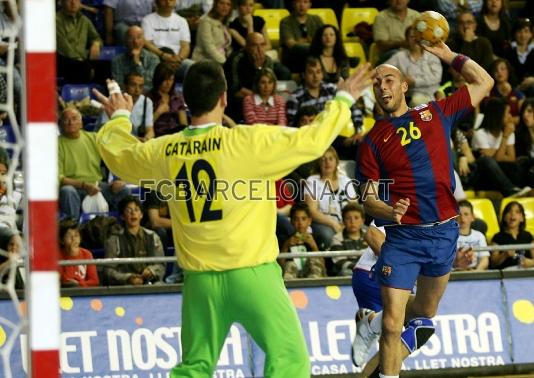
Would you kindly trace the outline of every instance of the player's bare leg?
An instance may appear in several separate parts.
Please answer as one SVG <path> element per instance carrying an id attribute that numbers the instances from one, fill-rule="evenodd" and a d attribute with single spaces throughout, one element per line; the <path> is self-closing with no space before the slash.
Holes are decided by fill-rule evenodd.
<path id="1" fill-rule="evenodd" d="M 405 315 L 404 313 L 411 294 L 409 290 L 405 290 L 382 286 L 381 291 L 383 306 L 382 333 L 380 340 L 380 348 L 379 352 L 381 364 L 381 373 L 384 375 L 396 376 L 399 374 L 402 362 L 401 349 L 401 336 Z"/>
<path id="2" fill-rule="evenodd" d="M 429 318 L 434 317 L 437 312 L 439 303 L 445 291 L 451 273 L 449 273 L 440 277 L 434 277 L 418 276 L 416 294 L 413 301 L 409 301 L 406 310 L 406 318 L 411 319 L 415 317 L 420 316 Z"/>

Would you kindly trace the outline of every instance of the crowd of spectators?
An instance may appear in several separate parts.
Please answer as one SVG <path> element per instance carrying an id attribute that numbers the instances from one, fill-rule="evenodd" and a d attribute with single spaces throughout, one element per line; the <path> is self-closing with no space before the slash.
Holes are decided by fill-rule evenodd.
<path id="1" fill-rule="evenodd" d="M 181 93 L 181 81 L 194 61 L 209 59 L 220 63 L 228 80 L 227 126 L 260 124 L 305 127 L 335 94 L 337 81 L 348 76 L 359 60 L 348 56 L 344 46 L 345 37 L 335 25 L 325 24 L 320 17 L 309 13 L 309 8 L 330 6 L 330 2 L 315 0 L 259 0 L 263 8 L 287 7 L 291 14 L 281 21 L 279 46 L 270 40 L 265 20 L 254 14 L 256 0 L 104 0 L 101 8 L 90 9 L 80 0 L 60 0 L 56 15 L 58 84 L 102 84 L 105 77 L 113 77 L 133 99 L 132 134 L 142 142 L 181 130 L 188 125 L 188 110 Z M 415 40 L 412 24 L 422 10 L 436 9 L 446 16 L 452 29 L 447 43 L 452 50 L 466 55 L 480 63 L 495 78 L 495 86 L 474 116 L 463 121 L 451 140 L 455 156 L 461 231 L 455 268 L 459 270 L 501 269 L 513 266 L 534 267 L 533 251 L 472 253 L 470 247 L 490 244 L 508 244 L 532 242 L 532 235 L 525 230 L 525 212 L 520 203 L 512 202 L 503 210 L 501 231 L 490 240 L 474 229 L 473 207 L 465 200 L 463 189 L 498 191 L 502 196 L 534 196 L 534 80 L 533 1 L 519 12 L 511 12 L 504 0 L 432 1 L 399 0 L 379 1 L 335 1 L 339 25 L 343 7 L 377 7 L 379 12 L 372 26 L 372 41 L 361 41 L 368 56 L 372 42 L 378 53 L 374 64 L 385 63 L 397 66 L 408 80 L 410 107 L 446 97 L 464 84 L 463 78 L 425 50 Z M 107 212 L 120 220 L 122 227 L 106 236 L 96 257 L 164 256 L 174 252 L 168 209 L 156 193 L 146 193 L 144 203 L 131 196 L 131 188 L 105 168 L 95 148 L 95 133 L 85 128 L 90 117 L 72 105 L 60 111 L 58 146 L 59 165 L 60 247 L 62 260 L 85 259 L 92 256 L 80 235 L 86 199 L 98 197 L 90 208 Z M 339 137 L 319 161 L 303 165 L 286 177 L 296 183 L 297 201 L 279 203 L 277 234 L 283 252 L 368 248 L 363 240 L 368 219 L 355 199 L 355 188 L 350 185 L 350 178 L 339 170 L 340 160 L 355 160 L 359 142 L 364 136 L 363 120 L 381 116 L 371 97 L 358 101 L 352 108 L 353 137 Z M 132 285 L 180 281 L 179 267 L 166 270 L 164 264 L 136 264 L 100 267 L 74 266 L 61 270 L 63 286 Z M 285 278 L 349 275 L 356 260 L 350 258 L 281 260 Z M 10 253 L 16 253 L 20 230 L 18 192 L 8 194 L 0 181 L 0 241 Z M 9 29 L 11 12 L 4 6 L 0 15 L 0 30 Z M 118 52 L 109 62 L 99 58 L 104 48 L 115 47 Z M 10 166 L 4 151 L 0 155 L 0 175 L 4 175 Z M 96 115 L 96 130 L 108 120 L 105 114 Z M 0 64 L 5 64 L 6 51 L 0 48 Z M 5 78 L 0 75 L 0 87 L 5 98 Z M 21 86 L 20 75 L 15 77 L 15 90 Z M 285 87 L 293 90 L 280 93 L 281 83 Z M 9 261 L 1 257 L 0 269 Z M 282 179 L 276 187 L 285 191 Z M 172 272 L 173 281 L 164 279 Z"/>

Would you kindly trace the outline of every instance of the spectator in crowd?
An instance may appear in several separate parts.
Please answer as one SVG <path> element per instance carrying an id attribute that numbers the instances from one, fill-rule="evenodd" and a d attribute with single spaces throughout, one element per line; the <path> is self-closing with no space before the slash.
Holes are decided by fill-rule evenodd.
<path id="1" fill-rule="evenodd" d="M 408 46 L 406 45 L 405 31 L 408 26 L 412 25 L 414 21 L 421 13 L 407 7 L 410 0 L 389 0 L 389 7 L 379 12 L 373 25 L 373 38 L 379 50 L 381 56 L 378 61 L 386 61 L 397 49 Z"/>
<path id="2" fill-rule="evenodd" d="M 119 212 L 124 222 L 124 229 L 120 232 L 116 234 L 112 234 L 105 243 L 105 258 L 158 257 L 163 257 L 164 255 L 162 244 L 159 237 L 156 233 L 141 226 L 141 221 L 143 216 L 140 202 L 136 197 L 128 196 L 121 201 L 119 205 Z M 162 281 L 165 271 L 165 267 L 163 263 L 140 263 L 109 265 L 105 267 L 104 272 L 108 284 L 113 285 L 139 285 L 157 283 Z"/>
<path id="3" fill-rule="evenodd" d="M 56 21 L 57 63 L 58 76 L 62 76 L 67 83 L 89 83 L 94 75 L 90 61 L 98 59 L 102 42 L 99 35 L 94 26 L 88 18 L 81 13 L 81 0 L 61 0 L 62 8 L 57 12 Z"/>
<path id="4" fill-rule="evenodd" d="M 140 26 L 143 18 L 147 15 L 152 12 L 153 0 L 104 0 L 103 3 L 105 38 L 105 43 L 108 45 L 126 45 L 126 31 L 132 26 Z"/>
<path id="5" fill-rule="evenodd" d="M 385 62 L 399 68 L 404 75 L 408 84 L 408 94 L 410 98 L 409 105 L 413 107 L 421 104 L 431 102 L 434 98 L 434 93 L 438 90 L 442 75 L 442 68 L 441 61 L 433 54 L 423 49 L 421 45 L 416 41 L 414 26 L 410 26 L 406 29 L 405 34 L 407 47 L 399 50 L 390 58 Z"/>
<path id="6" fill-rule="evenodd" d="M 151 99 L 143 95 L 144 81 L 143 75 L 137 72 L 132 72 L 126 76 L 124 84 L 124 90 L 132 97 L 133 107 L 130 115 L 130 119 L 132 123 L 132 134 L 142 141 L 148 140 L 154 137 L 153 118 L 153 103 Z M 100 124 L 102 125 L 109 120 L 108 115 L 102 111 Z"/>
<path id="7" fill-rule="evenodd" d="M 60 260 L 90 260 L 94 258 L 91 251 L 80 247 L 81 237 L 78 222 L 73 219 L 65 219 L 60 222 L 59 227 Z M 96 267 L 95 265 L 76 265 L 62 266 L 59 268 L 61 287 L 90 287 L 99 285 L 99 280 Z"/>
<path id="8" fill-rule="evenodd" d="M 301 165 L 287 176 L 286 179 L 293 183 L 295 192 L 296 192 L 293 197 L 299 201 L 303 200 L 304 187 L 305 187 L 307 178 L 314 173 L 317 161 L 313 160 L 309 162 Z M 297 120 L 298 127 L 305 126 L 311 124 L 319 112 L 315 106 L 305 106 L 301 108 L 297 114 Z"/>
<path id="9" fill-rule="evenodd" d="M 459 238 L 457 244 L 457 252 L 453 268 L 455 270 L 488 270 L 490 251 L 473 251 L 472 247 L 486 247 L 487 243 L 484 234 L 471 228 L 475 218 L 472 204 L 466 200 L 458 202 L 459 210 L 459 215 L 458 222 L 460 227 L 459 232 Z"/>
<path id="10" fill-rule="evenodd" d="M 293 73 L 299 73 L 303 71 L 303 58 L 307 55 L 311 41 L 317 31 L 323 24 L 320 16 L 307 14 L 311 4 L 311 0 L 294 0 L 293 3 L 294 8 L 293 13 L 281 20 L 280 25 L 280 42 L 282 49 L 282 61 Z"/>
<path id="11" fill-rule="evenodd" d="M 365 216 L 365 212 L 361 206 L 355 203 L 350 203 L 342 208 L 343 231 L 334 236 L 330 250 L 334 251 L 338 250 L 355 250 L 360 251 L 366 249 L 368 246 L 364 239 L 366 229 L 364 224 Z M 341 257 L 332 257 L 333 267 L 334 274 L 340 276 L 351 276 L 359 257 L 343 256 Z"/>
<path id="12" fill-rule="evenodd" d="M 176 2 L 176 10 L 178 14 L 186 19 L 188 23 L 191 35 L 191 46 L 193 50 L 196 39 L 196 32 L 197 32 L 201 16 L 209 12 L 213 6 L 213 0 L 181 0 Z"/>
<path id="13" fill-rule="evenodd" d="M 460 12 L 465 10 L 470 12 L 476 16 L 478 16 L 482 8 L 482 0 L 440 0 L 436 0 L 436 10 L 446 18 L 449 24 L 450 31 L 457 29 L 457 22 L 458 16 Z"/>
<path id="14" fill-rule="evenodd" d="M 284 98 L 276 93 L 276 77 L 273 71 L 268 68 L 263 68 L 258 74 L 254 83 L 253 89 L 253 93 L 246 96 L 243 101 L 243 112 L 246 124 L 256 124 L 287 125 L 285 102 Z"/>
<path id="15" fill-rule="evenodd" d="M 143 18 L 142 25 L 145 35 L 145 48 L 159 57 L 164 62 L 172 64 L 179 78 L 182 79 L 192 62 L 189 58 L 190 52 L 190 40 L 191 42 L 189 27 L 186 20 L 182 17 L 175 13 L 176 0 L 155 0 L 156 12 L 149 14 Z"/>
<path id="16" fill-rule="evenodd" d="M 324 73 L 324 82 L 337 84 L 340 78 L 344 79 L 348 77 L 350 68 L 349 59 L 345 51 L 340 33 L 338 29 L 332 25 L 327 24 L 320 27 L 313 37 L 309 50 L 309 54 L 319 59 Z"/>
<path id="17" fill-rule="evenodd" d="M 265 21 L 262 17 L 253 15 L 254 4 L 255 0 L 237 0 L 237 6 L 238 16 L 229 25 L 229 30 L 232 36 L 232 47 L 233 51 L 238 51 L 246 46 L 246 40 L 248 35 L 255 32 L 263 35 L 265 43 L 265 51 L 272 51 L 272 46 L 268 36 Z"/>
<path id="18" fill-rule="evenodd" d="M 152 100 L 154 111 L 153 117 L 154 123 L 154 133 L 156 137 L 163 135 L 171 134 L 184 128 L 187 123 L 187 119 L 185 103 L 182 96 L 175 92 L 175 71 L 171 64 L 165 63 L 160 63 L 156 68 L 153 80 L 153 89 L 148 93 L 148 97 Z"/>
<path id="19" fill-rule="evenodd" d="M 527 98 L 523 103 L 520 112 L 520 122 L 516 130 L 516 149 L 517 161 L 522 168 L 523 172 L 526 172 L 526 177 L 528 185 L 534 185 L 534 98 Z"/>
<path id="20" fill-rule="evenodd" d="M 522 205 L 516 201 L 512 201 L 507 204 L 503 210 L 500 225 L 500 232 L 494 235 L 491 244 L 502 245 L 529 244 L 533 242 L 533 237 L 530 232 L 525 230 L 526 224 L 526 220 L 525 211 Z M 534 250 L 510 250 L 508 251 L 492 251 L 490 257 L 490 269 L 504 269 L 512 267 L 534 267 Z"/>
<path id="21" fill-rule="evenodd" d="M 8 193 L 7 176 L 10 164 L 7 152 L 4 148 L 0 147 L 0 228 L 7 228 L 17 232 L 17 211 L 20 207 L 22 197 L 20 193 L 15 191 L 12 193 Z"/>
<path id="22" fill-rule="evenodd" d="M 532 22 L 528 19 L 519 19 L 514 26 L 513 33 L 514 39 L 511 43 L 511 45 L 506 54 L 506 58 L 514 69 L 514 71 L 520 84 L 518 88 L 530 97 L 534 96 L 534 43 L 532 39 L 533 35 L 532 26 Z"/>
<path id="23" fill-rule="evenodd" d="M 255 79 L 262 69 L 268 68 L 274 71 L 275 75 L 278 80 L 290 80 L 291 74 L 285 66 L 278 62 L 273 61 L 273 59 L 266 54 L 265 47 L 265 39 L 261 33 L 254 32 L 246 36 L 246 47 L 234 55 L 226 64 L 226 76 L 228 81 L 229 91 L 229 106 L 226 112 L 238 121 L 242 120 L 243 99 L 245 96 L 253 94 L 253 88 Z"/>
<path id="24" fill-rule="evenodd" d="M 343 230 L 342 216 L 341 209 L 350 202 L 356 201 L 356 193 L 353 184 L 348 177 L 338 171 L 339 159 L 336 151 L 333 147 L 329 147 L 322 157 L 318 160 L 317 173 L 307 178 L 307 185 L 304 195 L 305 202 L 309 207 L 313 218 L 312 228 L 320 250 L 325 250 L 330 248 L 334 235 Z"/>
<path id="25" fill-rule="evenodd" d="M 514 125 L 508 105 L 500 98 L 489 98 L 484 107 L 484 118 L 479 128 L 475 131 L 472 143 L 473 150 L 477 152 L 479 156 L 477 160 L 477 179 L 474 188 L 485 190 L 498 190 L 505 196 L 522 196 L 528 194 L 531 188 L 527 186 L 520 188 L 524 182 L 524 177 L 516 162 Z"/>
<path id="26" fill-rule="evenodd" d="M 96 148 L 95 133 L 83 130 L 82 117 L 79 111 L 74 108 L 67 108 L 62 112 L 60 121 L 61 133 L 58 140 L 59 185 L 60 183 L 59 204 L 61 213 L 68 217 L 79 219 L 82 201 L 86 195 L 93 196 L 101 192 L 108 204 L 111 211 L 116 210 L 118 202 L 128 194 L 124 181 L 116 180 L 110 184 L 102 182 L 101 159 Z"/>
<path id="27" fill-rule="evenodd" d="M 144 48 L 145 42 L 143 29 L 138 26 L 132 26 L 127 29 L 126 40 L 127 51 L 113 58 L 111 65 L 112 69 L 112 78 L 123 87 L 127 75 L 132 72 L 139 73 L 144 79 L 144 86 L 143 91 L 149 91 L 152 87 L 152 80 L 156 66 L 159 64 L 160 60 L 156 55 Z"/>
<path id="28" fill-rule="evenodd" d="M 303 82 L 287 100 L 286 107 L 288 121 L 288 125 L 293 126 L 297 126 L 297 121 L 296 116 L 300 108 L 307 106 L 315 106 L 318 111 L 322 111 L 327 101 L 331 100 L 334 96 L 336 89 L 336 85 L 332 83 L 327 83 L 323 80 L 324 76 L 321 64 L 318 58 L 309 56 L 305 62 L 305 69 L 303 73 Z M 362 112 L 353 104 L 352 111 L 352 120 L 356 127 L 362 124 Z"/>
<path id="29" fill-rule="evenodd" d="M 206 15 L 202 16 L 200 20 L 196 38 L 196 44 L 192 57 L 194 61 L 198 61 L 206 59 L 213 60 L 223 65 L 232 52 L 231 42 L 232 38 L 228 28 L 228 22 L 231 16 L 232 10 L 232 5 L 231 0 L 214 0 L 213 7 Z"/>
<path id="30" fill-rule="evenodd" d="M 473 186 L 473 177 L 476 172 L 476 166 L 475 164 L 476 160 L 469 144 L 468 140 L 463 132 L 457 128 L 455 128 L 452 135 L 453 149 L 455 153 L 454 163 L 455 167 L 456 188 L 454 194 L 456 201 L 466 199 L 463 189 L 464 185 L 468 187 Z"/>
<path id="31" fill-rule="evenodd" d="M 469 57 L 481 65 L 485 70 L 489 70 L 490 65 L 493 60 L 493 50 L 490 41 L 484 37 L 480 37 L 476 35 L 477 23 L 473 14 L 468 11 L 461 11 L 458 17 L 458 27 L 456 33 L 451 33 L 447 44 L 452 50 Z"/>
<path id="32" fill-rule="evenodd" d="M 477 26 L 477 34 L 488 39 L 491 42 L 494 54 L 500 57 L 504 57 L 505 52 L 509 47 L 511 41 L 512 33 L 511 26 L 507 9 L 506 10 L 505 0 L 483 0 L 482 11 L 478 19 Z"/>
<path id="33" fill-rule="evenodd" d="M 303 84 L 297 88 L 293 94 L 286 100 L 286 108 L 288 123 L 289 126 L 297 126 L 296 119 L 296 115 L 302 106 L 315 106 L 320 112 L 324 109 L 326 102 L 333 98 L 336 90 L 336 85 L 332 83 L 325 83 L 323 80 L 323 71 L 319 59 L 315 57 L 310 56 L 306 59 L 305 66 L 305 70 L 303 74 Z M 363 115 L 356 103 L 351 107 L 352 117 L 352 122 L 357 130 L 352 137 L 343 137 L 339 136 L 334 140 L 334 145 L 343 159 L 353 159 L 356 155 L 356 145 L 362 137 L 361 128 L 363 121 Z"/>
<path id="34" fill-rule="evenodd" d="M 18 290 L 24 289 L 25 278 L 25 274 L 23 271 L 23 267 L 19 266 L 13 267 L 17 264 L 22 260 L 22 239 L 20 234 L 18 231 L 7 228 L 0 228 L 0 249 L 6 252 L 0 252 L 0 279 L 2 284 L 8 284 L 10 277 L 14 277 L 14 288 Z M 13 270 L 9 271 L 12 266 Z"/>
<path id="35" fill-rule="evenodd" d="M 513 69 L 507 60 L 502 58 L 498 58 L 491 64 L 489 72 L 495 80 L 495 84 L 491 91 L 490 96 L 501 98 L 509 105 L 514 124 L 515 125 L 519 125 L 519 111 L 525 96 L 521 91 L 514 89 L 515 79 L 513 76 Z"/>
<path id="36" fill-rule="evenodd" d="M 319 251 L 318 245 L 309 230 L 312 222 L 311 212 L 307 204 L 297 204 L 292 207 L 290 213 L 291 222 L 296 231 L 284 243 L 280 252 L 291 252 L 295 253 L 300 252 Z M 284 280 L 293 279 L 300 277 L 311 278 L 321 278 L 326 276 L 326 271 L 324 258 L 320 257 L 307 258 L 297 257 L 295 258 L 282 260 Z"/>

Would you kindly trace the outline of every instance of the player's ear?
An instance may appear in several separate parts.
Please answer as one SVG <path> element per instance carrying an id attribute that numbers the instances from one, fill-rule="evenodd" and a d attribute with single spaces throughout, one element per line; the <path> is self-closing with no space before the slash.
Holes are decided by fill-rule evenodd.
<path id="1" fill-rule="evenodd" d="M 227 99 L 227 93 L 225 90 L 221 95 L 219 99 L 220 104 L 223 109 L 227 107 L 228 104 Z"/>
<path id="2" fill-rule="evenodd" d="M 402 91 L 404 94 L 407 93 L 408 89 L 408 82 L 406 80 L 402 80 L 401 85 Z"/>

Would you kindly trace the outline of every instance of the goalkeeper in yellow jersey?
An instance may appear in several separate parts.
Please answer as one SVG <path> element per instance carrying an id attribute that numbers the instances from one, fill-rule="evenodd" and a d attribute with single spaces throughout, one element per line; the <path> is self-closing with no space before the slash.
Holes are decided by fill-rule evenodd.
<path id="1" fill-rule="evenodd" d="M 310 377 L 310 363 L 299 319 L 285 288 L 280 267 L 275 260 L 279 252 L 275 232 L 276 215 L 275 180 L 282 178 L 301 164 L 320 157 L 338 134 L 342 133 L 350 122 L 350 107 L 370 83 L 369 65 L 363 65 L 350 77 L 339 84 L 338 93 L 311 125 L 297 129 L 262 125 L 227 128 L 220 126 L 227 102 L 227 86 L 221 66 L 214 62 L 204 61 L 195 64 L 190 68 L 183 84 L 183 93 L 192 117 L 191 126 L 178 133 L 157 138 L 141 143 L 132 135 L 129 117 L 132 101 L 128 94 L 122 94 L 114 81 L 108 81 L 109 98 L 95 92 L 111 120 L 99 132 L 97 138 L 98 149 L 107 166 L 123 180 L 157 190 L 164 199 L 168 200 L 178 261 L 184 272 L 182 315 L 182 362 L 171 370 L 170 377 L 211 377 L 229 329 L 234 322 L 241 323 L 266 354 L 264 376 L 276 378 Z"/>

